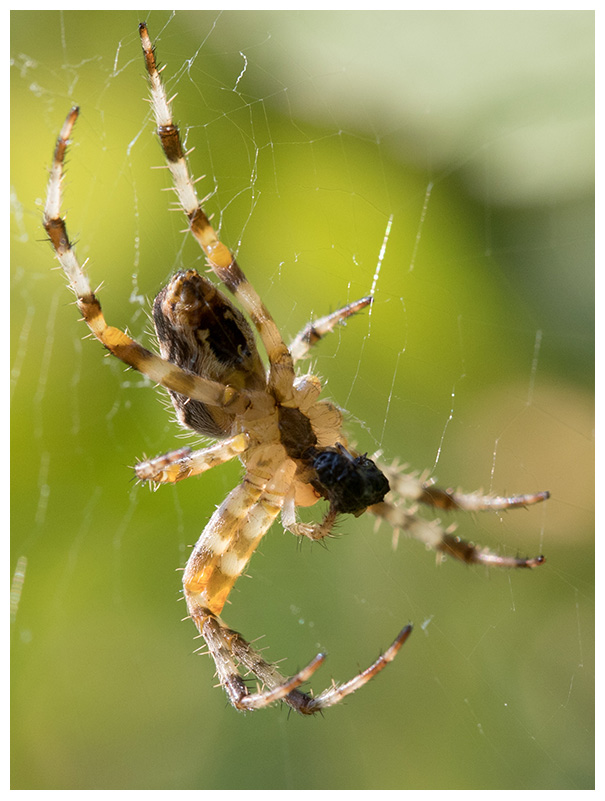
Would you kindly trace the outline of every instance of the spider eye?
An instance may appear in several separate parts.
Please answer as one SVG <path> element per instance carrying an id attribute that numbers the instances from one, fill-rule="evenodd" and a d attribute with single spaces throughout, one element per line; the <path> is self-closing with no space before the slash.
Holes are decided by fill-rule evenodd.
<path id="1" fill-rule="evenodd" d="M 372 460 L 363 455 L 353 457 L 341 444 L 333 448 L 329 447 L 318 451 L 313 459 L 313 466 L 317 475 L 317 480 L 311 483 L 330 503 L 335 512 L 359 515 L 369 506 L 382 502 L 390 487 L 388 480 Z"/>

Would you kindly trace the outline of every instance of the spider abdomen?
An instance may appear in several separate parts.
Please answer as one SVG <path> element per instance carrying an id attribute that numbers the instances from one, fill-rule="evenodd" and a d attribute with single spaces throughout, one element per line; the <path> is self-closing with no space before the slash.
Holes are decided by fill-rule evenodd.
<path id="1" fill-rule="evenodd" d="M 162 357 L 186 371 L 238 389 L 256 390 L 265 386 L 265 373 L 250 326 L 241 312 L 207 279 L 192 269 L 176 273 L 167 286 L 162 289 L 155 299 L 153 307 L 153 318 Z M 223 437 L 231 432 L 233 417 L 229 412 L 183 396 L 178 393 L 169 392 L 179 420 L 185 426 L 208 436 Z"/>

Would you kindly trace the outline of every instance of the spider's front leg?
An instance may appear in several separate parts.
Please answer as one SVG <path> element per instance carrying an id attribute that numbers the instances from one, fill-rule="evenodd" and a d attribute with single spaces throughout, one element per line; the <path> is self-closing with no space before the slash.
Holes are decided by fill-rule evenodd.
<path id="1" fill-rule="evenodd" d="M 480 492 L 464 493 L 459 490 L 446 489 L 436 486 L 433 480 L 427 478 L 427 474 L 421 475 L 414 473 L 408 473 L 396 463 L 390 466 L 380 464 L 381 469 L 388 479 L 392 488 L 400 498 L 408 502 L 418 502 L 428 506 L 449 511 L 457 510 L 470 512 L 487 511 L 504 511 L 509 509 L 524 508 L 547 500 L 551 496 L 547 490 L 534 493 L 508 496 L 499 496 Z"/>
<path id="2" fill-rule="evenodd" d="M 469 512 L 488 511 L 498 511 L 534 505 L 550 498 L 548 491 L 504 497 L 477 493 L 466 493 L 438 487 L 421 476 L 406 472 L 396 464 L 391 466 L 380 465 L 388 479 L 392 490 L 392 496 L 387 500 L 371 506 L 368 511 L 389 523 L 395 532 L 394 541 L 396 545 L 398 533 L 403 531 L 443 556 L 450 556 L 468 564 L 479 563 L 487 565 L 511 568 L 533 568 L 542 565 L 546 560 L 544 556 L 528 557 L 513 557 L 500 555 L 460 538 L 453 533 L 455 527 L 443 527 L 439 520 L 425 521 L 401 503 L 417 503 L 448 511 L 460 510 Z"/>
<path id="3" fill-rule="evenodd" d="M 294 373 L 292 357 L 275 322 L 254 288 L 248 281 L 229 248 L 221 242 L 198 198 L 189 170 L 178 127 L 173 120 L 171 102 L 168 98 L 158 70 L 153 46 L 145 23 L 140 23 L 139 30 L 151 92 L 151 102 L 157 131 L 180 205 L 187 218 L 190 230 L 207 257 L 210 267 L 246 311 L 258 333 L 267 353 L 270 366 L 269 384 L 279 398 L 290 399 Z"/>
<path id="4" fill-rule="evenodd" d="M 203 637 L 215 662 L 220 681 L 233 705 L 239 709 L 257 709 L 281 699 L 309 678 L 324 660 L 319 654 L 304 670 L 287 680 L 275 681 L 272 675 L 264 677 L 256 672 L 263 681 L 270 680 L 269 692 L 250 693 L 237 668 L 233 644 L 240 636 L 228 629 L 218 618 L 233 585 L 246 566 L 254 551 L 280 510 L 286 488 L 291 483 L 295 468 L 294 462 L 284 459 L 284 449 L 277 444 L 257 448 L 248 460 L 248 470 L 242 484 L 234 489 L 212 516 L 194 548 L 185 568 L 183 579 L 184 594 L 190 617 Z"/>
<path id="5" fill-rule="evenodd" d="M 251 711 L 264 708 L 282 699 L 290 703 L 290 697 L 297 698 L 300 694 L 304 699 L 309 697 L 297 691 L 298 687 L 309 679 L 325 660 L 325 654 L 319 654 L 303 669 L 287 679 L 280 674 L 275 667 L 266 662 L 238 633 L 228 628 L 215 616 L 206 610 L 205 616 L 196 622 L 216 666 L 220 682 L 233 706 L 241 711 Z M 251 693 L 244 678 L 240 675 L 237 662 L 242 664 L 270 689 Z"/>
<path id="6" fill-rule="evenodd" d="M 405 626 L 390 646 L 367 668 L 343 684 L 333 682 L 331 686 L 315 697 L 296 689 L 305 681 L 309 679 L 326 658 L 324 654 L 319 654 L 303 669 L 287 680 L 273 664 L 268 663 L 239 633 L 225 627 L 216 617 L 208 616 L 202 625 L 202 633 L 215 662 L 221 684 L 225 689 L 232 704 L 238 709 L 247 710 L 263 708 L 281 699 L 293 709 L 303 715 L 312 715 L 326 708 L 339 703 L 369 682 L 394 659 L 412 631 L 412 625 Z M 270 689 L 250 695 L 247 685 L 239 673 L 233 657 Z"/>
<path id="7" fill-rule="evenodd" d="M 406 627 L 386 652 L 364 671 L 342 685 L 334 684 L 315 698 L 297 689 L 310 678 L 326 657 L 319 653 L 305 668 L 289 678 L 284 677 L 273 664 L 268 662 L 238 633 L 227 627 L 219 617 L 231 589 L 281 508 L 294 481 L 295 463 L 289 459 L 283 460 L 284 451 L 282 446 L 275 444 L 256 448 L 247 458 L 247 473 L 243 483 L 233 490 L 213 515 L 196 544 L 186 566 L 183 578 L 184 593 L 190 617 L 203 637 L 214 660 L 220 682 L 233 705 L 240 710 L 259 709 L 281 700 L 302 714 L 311 714 L 339 702 L 365 684 L 392 661 L 411 632 L 411 627 Z M 240 665 L 255 676 L 267 689 L 251 693 L 239 669 Z"/>

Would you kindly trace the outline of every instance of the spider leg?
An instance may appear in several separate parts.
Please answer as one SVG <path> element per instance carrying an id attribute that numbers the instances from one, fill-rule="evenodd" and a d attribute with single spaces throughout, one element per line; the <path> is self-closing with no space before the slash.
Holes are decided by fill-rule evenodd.
<path id="1" fill-rule="evenodd" d="M 198 475 L 239 455 L 248 447 L 248 437 L 243 433 L 203 449 L 194 451 L 187 447 L 164 454 L 149 460 L 142 461 L 135 465 L 135 474 L 139 480 L 157 483 L 175 483 L 191 476 Z"/>
<path id="2" fill-rule="evenodd" d="M 113 355 L 159 384 L 193 399 L 202 401 L 212 406 L 227 407 L 234 413 L 243 412 L 249 404 L 246 393 L 196 375 L 188 374 L 172 363 L 152 353 L 119 329 L 107 325 L 98 300 L 92 290 L 88 279 L 77 259 L 69 239 L 65 223 L 61 215 L 61 201 L 65 154 L 71 133 L 79 112 L 75 106 L 68 115 L 57 140 L 51 169 L 43 218 L 43 224 L 60 263 L 77 298 L 77 304 L 87 324 L 94 335 Z"/>
<path id="3" fill-rule="evenodd" d="M 232 704 L 238 709 L 247 710 L 259 709 L 281 700 L 297 712 L 306 715 L 312 715 L 330 706 L 337 704 L 369 682 L 394 659 L 402 646 L 412 632 L 412 626 L 407 624 L 391 645 L 374 663 L 351 679 L 341 684 L 335 683 L 315 697 L 296 689 L 304 682 L 308 681 L 325 660 L 327 655 L 319 653 L 304 669 L 289 678 L 285 678 L 274 665 L 267 662 L 260 655 L 239 633 L 227 628 L 211 615 L 205 619 L 202 629 L 203 636 L 214 659 L 221 684 L 225 689 Z M 251 694 L 237 667 L 236 661 L 243 665 L 270 689 Z"/>
<path id="4" fill-rule="evenodd" d="M 467 563 L 476 563 L 504 567 L 537 567 L 545 562 L 545 556 L 526 558 L 501 556 L 485 548 L 481 548 L 454 535 L 450 529 L 446 529 L 437 521 L 423 521 L 411 512 L 399 507 L 398 501 L 415 502 L 445 510 L 480 511 L 498 511 L 532 505 L 548 499 L 548 492 L 503 497 L 478 493 L 465 493 L 437 487 L 424 477 L 406 472 L 396 464 L 387 466 L 380 464 L 381 469 L 388 478 L 395 499 L 394 503 L 384 502 L 368 508 L 370 512 L 387 520 L 396 532 L 404 531 L 439 553 L 450 556 Z"/>
<path id="5" fill-rule="evenodd" d="M 351 316 L 372 303 L 373 299 L 368 296 L 349 304 L 326 316 L 319 318 L 305 326 L 297 335 L 291 343 L 289 349 L 294 362 L 304 358 L 312 347 L 325 336 L 336 328 L 339 323 L 344 323 Z"/>
<path id="6" fill-rule="evenodd" d="M 435 486 L 426 486 L 417 501 L 437 508 L 468 511 L 472 512 L 481 511 L 500 511 L 517 508 L 523 508 L 546 500 L 551 496 L 547 490 L 535 493 L 502 497 L 489 494 L 485 495 L 479 492 L 471 493 L 462 493 L 449 489 L 445 490 Z"/>
<path id="7" fill-rule="evenodd" d="M 336 704 L 366 684 L 393 660 L 412 631 L 412 626 L 408 625 L 402 630 L 389 648 L 370 666 L 348 681 L 342 684 L 335 683 L 329 688 L 315 697 L 294 688 L 281 696 L 282 700 L 298 713 L 309 715 L 314 714 L 322 709 Z M 255 649 L 236 632 L 228 630 L 229 646 L 231 651 L 240 663 L 246 667 L 274 692 L 281 692 L 288 682 L 296 679 L 304 672 L 302 671 L 291 679 L 285 679 L 275 666 L 266 662 Z M 304 671 L 308 671 L 312 667 L 311 673 L 321 665 L 326 658 L 324 654 L 318 654 Z M 266 705 L 277 699 L 272 698 Z"/>
<path id="8" fill-rule="evenodd" d="M 304 536 L 313 541 L 320 540 L 329 536 L 338 515 L 330 506 L 321 523 L 303 523 L 298 521 L 296 515 L 294 484 L 291 491 L 287 495 L 282 506 L 281 519 L 282 526 L 288 531 L 298 536 Z"/>
<path id="9" fill-rule="evenodd" d="M 403 631 L 389 649 L 368 669 L 343 685 L 334 685 L 315 699 L 296 689 L 308 680 L 326 657 L 320 653 L 303 670 L 286 679 L 273 664 L 269 663 L 238 633 L 228 628 L 218 618 L 232 586 L 247 564 L 253 552 L 277 515 L 293 482 L 295 465 L 290 459 L 283 460 L 277 471 L 273 467 L 284 448 L 274 445 L 257 448 L 247 461 L 248 471 L 243 483 L 234 489 L 213 515 L 196 544 L 185 568 L 183 584 L 189 615 L 204 638 L 215 663 L 220 681 L 233 705 L 242 710 L 259 709 L 281 700 L 302 714 L 311 714 L 326 706 L 333 705 L 361 687 L 391 661 L 409 634 L 410 628 Z M 252 694 L 238 670 L 238 664 L 244 666 L 268 688 Z"/>
<path id="10" fill-rule="evenodd" d="M 158 134 L 180 204 L 188 220 L 191 232 L 202 248 L 208 259 L 211 269 L 241 304 L 256 328 L 266 350 L 270 365 L 269 386 L 276 391 L 281 400 L 291 397 L 294 374 L 292 358 L 273 319 L 256 291 L 248 281 L 230 251 L 219 239 L 202 207 L 190 175 L 178 128 L 173 122 L 171 105 L 168 99 L 157 67 L 153 48 L 145 23 L 141 23 L 139 29 L 151 90 L 151 100 Z"/>
<path id="11" fill-rule="evenodd" d="M 275 445 L 257 449 L 251 460 L 256 473 L 248 472 L 243 483 L 232 491 L 210 520 L 189 558 L 184 574 L 184 593 L 190 616 L 203 637 L 214 660 L 220 681 L 233 705 L 242 710 L 258 709 L 278 701 L 287 696 L 310 677 L 326 658 L 318 654 L 307 667 L 289 679 L 284 678 L 258 655 L 240 635 L 226 627 L 218 618 L 233 584 L 245 567 L 255 549 L 277 515 L 281 506 L 285 489 L 292 480 L 295 466 L 290 460 L 284 460 L 273 476 L 270 466 L 276 458 Z M 266 692 L 251 693 L 237 668 L 236 660 L 240 661 L 270 688 Z"/>
<path id="12" fill-rule="evenodd" d="M 220 682 L 224 688 L 230 701 L 235 708 L 242 710 L 251 710 L 260 709 L 281 700 L 288 700 L 289 695 L 293 693 L 300 684 L 307 681 L 325 660 L 325 655 L 319 654 L 303 669 L 287 680 L 272 666 L 266 662 L 239 634 L 225 627 L 214 615 L 210 614 L 202 621 L 201 632 L 215 663 Z M 267 686 L 268 690 L 250 693 L 245 681 L 238 671 L 236 659 L 243 664 Z"/>
<path id="13" fill-rule="evenodd" d="M 477 563 L 493 566 L 517 568 L 533 568 L 545 563 L 545 556 L 525 558 L 502 556 L 484 548 L 479 547 L 452 534 L 450 529 L 445 529 L 437 519 L 432 521 L 419 518 L 411 512 L 387 502 L 383 502 L 369 507 L 367 511 L 387 521 L 396 532 L 403 531 L 413 538 L 424 542 L 426 546 L 445 556 L 451 556 L 468 564 Z"/>
<path id="14" fill-rule="evenodd" d="M 215 614 L 220 614 L 232 587 L 247 565 L 252 555 L 281 509 L 283 498 L 292 480 L 296 465 L 290 460 L 285 458 L 285 451 L 281 445 L 258 446 L 246 459 L 247 471 L 241 484 L 233 489 L 211 517 L 195 545 L 187 563 L 183 577 L 184 591 L 189 612 L 201 633 L 200 619 L 205 618 L 208 609 Z"/>
<path id="15" fill-rule="evenodd" d="M 405 473 L 403 469 L 396 464 L 389 466 L 380 464 L 380 468 L 387 477 L 391 485 L 392 490 L 396 492 L 399 497 L 409 502 L 418 502 L 437 508 L 447 510 L 459 510 L 472 512 L 485 511 L 501 511 L 509 509 L 526 507 L 547 500 L 550 496 L 549 491 L 544 491 L 528 494 L 508 496 L 498 496 L 479 492 L 465 493 L 451 489 L 445 489 L 435 486 L 432 481 L 413 473 Z"/>
<path id="16" fill-rule="evenodd" d="M 348 681 L 342 684 L 334 683 L 332 687 L 325 690 L 316 697 L 311 697 L 297 690 L 291 693 L 283 700 L 302 714 L 313 714 L 323 709 L 336 704 L 362 687 L 394 660 L 402 646 L 408 638 L 412 631 L 412 626 L 407 624 L 388 649 L 378 657 L 376 661 L 366 669 Z"/>

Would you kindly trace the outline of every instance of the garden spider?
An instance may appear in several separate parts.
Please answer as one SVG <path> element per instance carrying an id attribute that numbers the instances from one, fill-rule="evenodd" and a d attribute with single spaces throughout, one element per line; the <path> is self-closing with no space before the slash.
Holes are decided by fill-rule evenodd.
<path id="1" fill-rule="evenodd" d="M 213 272 L 246 312 L 266 351 L 270 368 L 264 369 L 251 327 L 240 310 L 206 278 L 191 269 L 178 272 L 154 300 L 153 317 L 161 356 L 150 352 L 119 329 L 107 325 L 99 303 L 69 241 L 60 206 L 65 153 L 79 109 L 71 109 L 57 140 L 48 186 L 43 224 L 77 299 L 77 305 L 92 332 L 112 354 L 168 390 L 181 425 L 219 442 L 196 452 L 186 447 L 135 465 L 139 481 L 173 484 L 238 456 L 246 470 L 241 484 L 232 490 L 207 523 L 185 567 L 183 583 L 188 612 L 214 660 L 221 685 L 237 710 L 256 710 L 281 700 L 300 713 L 311 714 L 337 703 L 361 687 L 393 660 L 412 630 L 405 626 L 391 645 L 370 667 L 342 685 L 335 683 L 315 697 L 298 689 L 322 664 L 326 655 L 318 654 L 304 669 L 287 679 L 239 634 L 228 628 L 219 616 L 231 589 L 278 513 L 285 529 L 316 541 L 328 536 L 338 515 L 348 513 L 358 516 L 367 511 L 389 522 L 395 531 L 403 531 L 437 551 L 468 563 L 533 568 L 545 562 L 542 556 L 526 559 L 500 556 L 459 539 L 435 520 L 427 522 L 414 514 L 417 502 L 442 509 L 499 510 L 525 506 L 547 499 L 547 492 L 501 498 L 442 490 L 394 465 L 381 467 L 349 446 L 343 433 L 341 410 L 320 397 L 321 385 L 317 376 L 295 374 L 294 364 L 306 356 L 313 345 L 351 315 L 372 303 L 368 296 L 314 322 L 300 332 L 288 349 L 273 319 L 225 245 L 220 242 L 199 202 L 156 63 L 146 24 L 140 24 L 140 36 L 151 89 L 151 103 L 159 137 L 180 204 Z M 328 500 L 327 512 L 320 523 L 300 523 L 295 508 L 313 505 L 321 498 Z M 263 686 L 252 692 L 239 670 L 253 674 Z"/>

